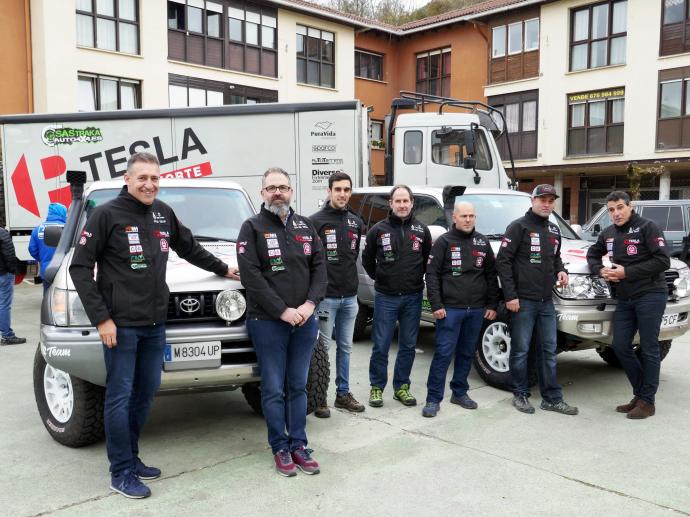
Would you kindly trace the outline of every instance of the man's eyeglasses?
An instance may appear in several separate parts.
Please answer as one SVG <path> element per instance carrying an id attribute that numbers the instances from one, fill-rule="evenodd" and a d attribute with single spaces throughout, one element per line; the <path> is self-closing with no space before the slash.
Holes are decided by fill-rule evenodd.
<path id="1" fill-rule="evenodd" d="M 291 187 L 288 185 L 282 185 L 278 186 L 272 185 L 270 185 L 264 188 L 265 191 L 269 193 L 276 193 L 274 192 L 278 191 L 281 193 L 286 193 L 290 191 Z"/>

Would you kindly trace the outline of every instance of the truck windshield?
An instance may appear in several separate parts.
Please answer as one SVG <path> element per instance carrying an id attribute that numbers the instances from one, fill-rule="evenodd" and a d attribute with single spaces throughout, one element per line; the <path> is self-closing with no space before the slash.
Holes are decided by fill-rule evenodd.
<path id="1" fill-rule="evenodd" d="M 508 225 L 514 220 L 524 215 L 531 207 L 530 198 L 526 196 L 494 194 L 469 194 L 456 197 L 456 202 L 465 201 L 473 204 L 477 215 L 476 228 L 478 232 L 493 238 L 498 238 L 503 235 Z M 559 226 L 563 238 L 574 239 L 579 238 L 566 222 L 555 212 L 550 217 L 551 222 Z"/>
<path id="2" fill-rule="evenodd" d="M 456 167 L 463 167 L 464 160 L 468 155 L 465 140 L 465 131 L 462 129 L 454 129 L 448 132 L 433 131 L 431 139 L 432 159 L 434 163 Z M 492 161 L 487 141 L 484 132 L 474 130 L 476 170 L 490 170 L 492 167 Z"/>
<path id="3" fill-rule="evenodd" d="M 217 188 L 171 187 L 161 187 L 157 198 L 171 206 L 180 221 L 191 230 L 194 235 L 201 241 L 219 240 L 224 241 L 236 241 L 242 223 L 249 217 L 253 215 L 253 211 L 249 202 L 241 191 L 231 189 Z M 90 192 L 87 201 L 86 218 L 83 214 L 79 231 L 76 235 L 80 234 L 87 217 L 93 209 L 115 198 L 119 193 L 120 189 L 109 189 Z"/>

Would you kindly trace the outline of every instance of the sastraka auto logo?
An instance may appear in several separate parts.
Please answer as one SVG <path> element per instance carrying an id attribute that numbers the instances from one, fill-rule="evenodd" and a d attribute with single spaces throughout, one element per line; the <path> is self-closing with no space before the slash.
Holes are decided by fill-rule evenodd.
<path id="1" fill-rule="evenodd" d="M 41 217 L 27 164 L 26 157 L 22 154 L 14 170 L 11 174 L 11 179 L 18 204 L 23 208 L 33 214 L 37 217 Z M 63 157 L 59 155 L 52 155 L 40 159 L 41 169 L 45 180 L 51 180 L 65 173 L 67 169 L 66 163 Z M 60 203 L 66 206 L 70 206 L 72 198 L 69 185 L 48 191 L 49 199 L 51 203 Z"/>
<path id="2" fill-rule="evenodd" d="M 44 128 L 41 137 L 44 144 L 50 147 L 66 144 L 71 145 L 74 143 L 94 143 L 101 142 L 103 138 L 101 129 L 96 127 L 91 126 L 84 128 L 63 127 L 62 125 L 49 125 Z"/>

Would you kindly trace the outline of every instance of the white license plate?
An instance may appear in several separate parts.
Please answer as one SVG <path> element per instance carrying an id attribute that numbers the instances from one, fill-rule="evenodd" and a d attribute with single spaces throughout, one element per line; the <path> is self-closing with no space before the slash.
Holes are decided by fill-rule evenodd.
<path id="1" fill-rule="evenodd" d="M 663 328 L 665 327 L 669 327 L 677 325 L 679 317 L 679 316 L 678 312 L 673 314 L 664 314 L 662 318 L 661 327 Z"/>
<path id="2" fill-rule="evenodd" d="M 165 347 L 164 358 L 165 362 L 201 361 L 214 360 L 219 360 L 221 357 L 221 345 L 220 341 L 213 341 L 211 342 L 189 343 L 181 343 L 167 344 Z"/>

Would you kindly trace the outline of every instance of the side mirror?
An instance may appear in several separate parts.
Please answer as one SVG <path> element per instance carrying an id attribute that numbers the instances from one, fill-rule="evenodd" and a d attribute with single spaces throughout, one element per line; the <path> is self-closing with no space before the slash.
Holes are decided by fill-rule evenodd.
<path id="1" fill-rule="evenodd" d="M 578 224 L 574 224 L 570 225 L 573 230 L 581 240 L 583 237 L 583 235 L 582 226 Z"/>
<path id="2" fill-rule="evenodd" d="M 432 238 L 432 243 L 436 241 L 438 237 L 442 235 L 447 232 L 447 229 L 441 226 L 437 225 L 431 225 L 428 227 Z"/>
<path id="3" fill-rule="evenodd" d="M 470 156 L 465 157 L 463 161 L 463 168 L 472 170 L 476 168 L 476 160 L 474 156 L 468 155 Z"/>
<path id="4" fill-rule="evenodd" d="M 464 129 L 464 142 L 465 146 L 468 156 L 473 156 L 475 153 L 475 137 L 474 128 L 472 127 L 469 129 Z"/>
<path id="5" fill-rule="evenodd" d="M 45 226 L 44 235 L 44 241 L 47 246 L 53 247 L 57 247 L 58 244 L 63 231 L 64 225 L 49 225 Z"/>
<path id="6" fill-rule="evenodd" d="M 601 231 L 601 226 L 599 223 L 595 223 L 592 229 L 592 234 L 595 235 L 599 234 Z"/>

